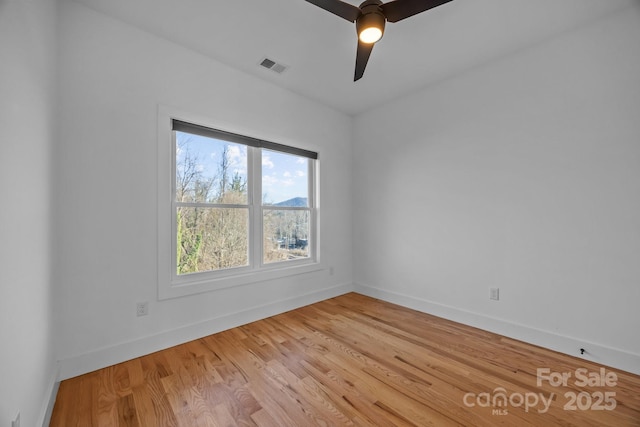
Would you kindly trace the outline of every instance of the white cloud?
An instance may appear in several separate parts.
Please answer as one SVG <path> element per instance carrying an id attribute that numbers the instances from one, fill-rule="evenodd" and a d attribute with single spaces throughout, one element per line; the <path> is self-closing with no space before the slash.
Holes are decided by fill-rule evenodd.
<path id="1" fill-rule="evenodd" d="M 262 184 L 263 188 L 268 187 L 290 187 L 296 184 L 295 180 L 290 178 L 285 179 L 281 179 L 276 176 L 272 174 L 273 175 L 263 175 L 262 180 Z"/>
<path id="2" fill-rule="evenodd" d="M 230 165 L 241 165 L 246 163 L 246 155 L 242 151 L 239 146 L 235 145 L 229 145 L 227 151 L 227 155 Z"/>
<path id="3" fill-rule="evenodd" d="M 270 160 L 269 156 L 265 155 L 263 155 L 262 160 L 262 166 L 265 167 L 265 166 L 270 169 L 273 169 L 275 165 L 274 165 L 273 161 Z"/>
<path id="4" fill-rule="evenodd" d="M 286 171 L 283 174 L 284 177 L 290 177 L 292 176 L 290 172 Z"/>
<path id="5" fill-rule="evenodd" d="M 297 171 L 296 172 L 296 176 L 299 177 L 304 177 L 306 175 L 305 172 L 304 172 L 300 170 Z"/>
<path id="6" fill-rule="evenodd" d="M 262 183 L 263 187 L 270 187 L 278 183 L 280 181 L 275 176 L 269 175 L 263 175 L 262 179 Z"/>
<path id="7" fill-rule="evenodd" d="M 307 161 L 307 159 L 302 157 L 298 157 L 296 161 L 296 163 L 301 164 L 305 164 Z"/>

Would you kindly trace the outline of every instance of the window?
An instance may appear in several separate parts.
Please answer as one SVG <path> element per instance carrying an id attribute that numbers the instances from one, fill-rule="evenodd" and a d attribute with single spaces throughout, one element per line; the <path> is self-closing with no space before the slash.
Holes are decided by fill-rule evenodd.
<path id="1" fill-rule="evenodd" d="M 319 269 L 318 262 L 317 222 L 315 181 L 317 153 L 227 132 L 170 117 L 170 149 L 161 146 L 159 175 L 168 171 L 163 160 L 169 160 L 171 181 L 170 188 L 171 204 L 162 203 L 166 188 L 159 188 L 159 272 L 162 277 L 168 272 L 165 264 L 170 264 L 170 275 L 160 278 L 160 298 L 178 296 L 311 271 Z"/>
<path id="2" fill-rule="evenodd" d="M 183 131 L 175 131 L 175 190 L 174 194 L 175 228 L 176 275 L 180 275 L 249 266 L 249 207 L 247 169 L 247 146 Z"/>
<path id="3" fill-rule="evenodd" d="M 306 258 L 310 256 L 309 246 L 311 209 L 309 203 L 309 181 L 310 159 L 276 151 L 262 150 L 261 164 L 262 168 L 262 195 L 263 253 L 263 263 L 271 263 L 281 261 Z"/>

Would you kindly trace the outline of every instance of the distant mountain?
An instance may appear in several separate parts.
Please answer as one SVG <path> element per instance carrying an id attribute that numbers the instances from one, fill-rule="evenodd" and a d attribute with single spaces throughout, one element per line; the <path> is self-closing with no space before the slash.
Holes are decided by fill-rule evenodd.
<path id="1" fill-rule="evenodd" d="M 308 202 L 307 198 L 301 197 L 296 197 L 291 199 L 277 203 L 272 204 L 275 206 L 288 207 L 306 207 L 308 206 Z"/>

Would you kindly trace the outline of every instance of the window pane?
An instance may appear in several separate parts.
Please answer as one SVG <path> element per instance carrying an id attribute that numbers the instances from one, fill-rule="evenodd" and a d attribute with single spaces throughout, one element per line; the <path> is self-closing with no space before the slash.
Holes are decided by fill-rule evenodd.
<path id="1" fill-rule="evenodd" d="M 310 215 L 308 210 L 280 210 L 266 209 L 263 211 L 264 249 L 264 263 L 268 263 L 309 257 L 309 221 Z"/>
<path id="2" fill-rule="evenodd" d="M 207 271 L 212 271 L 248 265 L 248 208 L 213 208 L 191 207 L 178 207 L 176 212 L 177 232 L 176 241 L 177 245 L 177 274 L 183 274 Z"/>
<path id="3" fill-rule="evenodd" d="M 309 186 L 308 181 L 309 159 L 289 154 L 267 150 L 262 150 L 262 193 L 263 205 L 302 207 L 309 207 L 308 194 Z"/>
<path id="4" fill-rule="evenodd" d="M 237 204 L 247 204 L 247 146 L 182 132 L 176 132 L 176 202 L 187 202 Z"/>

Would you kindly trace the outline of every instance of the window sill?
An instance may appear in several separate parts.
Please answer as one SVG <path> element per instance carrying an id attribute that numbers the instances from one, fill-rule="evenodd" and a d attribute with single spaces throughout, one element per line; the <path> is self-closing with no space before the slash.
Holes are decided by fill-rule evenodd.
<path id="1" fill-rule="evenodd" d="M 307 262 L 307 263 L 288 266 L 270 266 L 257 270 L 252 270 L 247 272 L 232 274 L 221 277 L 200 277 L 189 280 L 182 280 L 177 283 L 168 283 L 159 287 L 159 300 L 175 298 L 202 293 L 260 282 L 279 279 L 298 275 L 311 273 L 325 269 L 323 264 L 315 262 Z"/>

